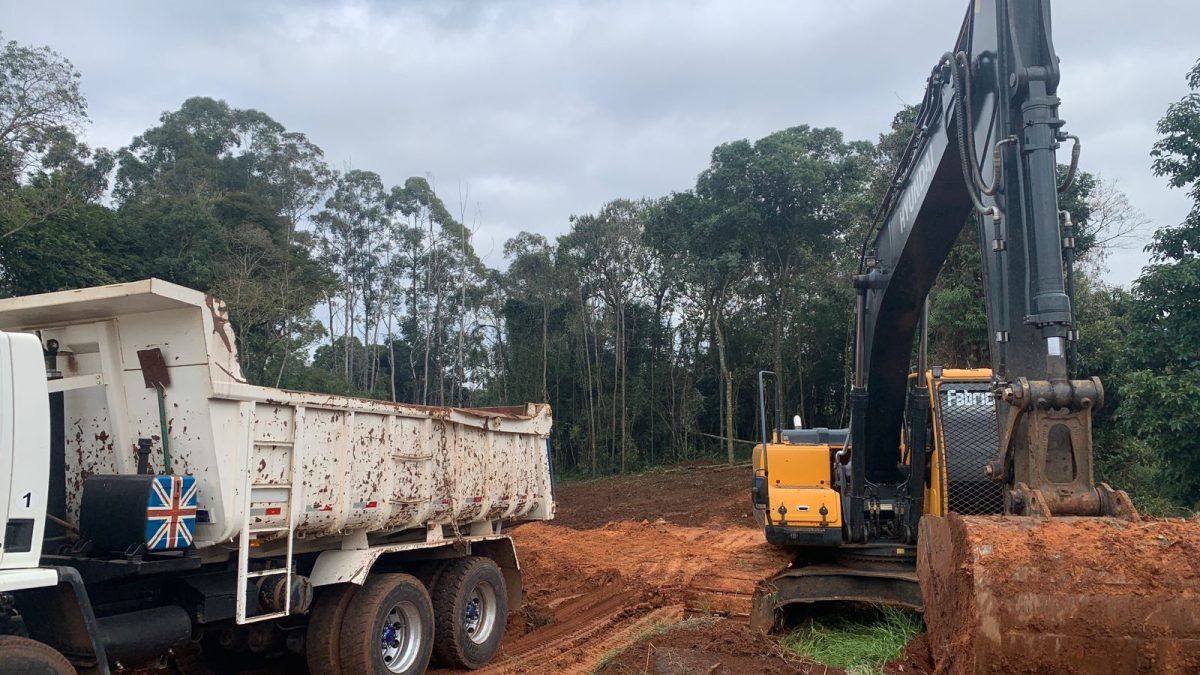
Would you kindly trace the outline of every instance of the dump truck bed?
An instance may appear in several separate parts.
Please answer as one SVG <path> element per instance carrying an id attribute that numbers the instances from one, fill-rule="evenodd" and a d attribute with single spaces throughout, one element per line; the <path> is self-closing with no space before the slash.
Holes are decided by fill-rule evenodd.
<path id="1" fill-rule="evenodd" d="M 360 531 L 368 534 L 443 527 L 480 535 L 501 519 L 550 519 L 553 513 L 547 440 L 552 420 L 548 404 L 485 408 L 432 407 L 277 389 L 247 384 L 239 366 L 234 333 L 221 301 L 155 278 L 139 282 L 0 300 L 0 330 L 38 332 L 43 342 L 58 340 L 61 380 L 51 383 L 51 391 L 64 391 L 66 442 L 66 512 L 53 514 L 78 524 L 83 479 L 92 475 L 136 473 L 138 439 L 151 439 L 150 468 L 164 471 L 163 435 L 168 439 L 172 474 L 196 476 L 199 508 L 195 544 L 200 550 L 233 540 L 248 525 L 260 531 L 289 524 L 290 509 L 296 509 L 295 536 L 311 539 Z M 161 426 L 154 378 L 170 379 L 164 390 L 166 429 Z M 144 352 L 160 351 L 166 377 L 149 372 Z"/>

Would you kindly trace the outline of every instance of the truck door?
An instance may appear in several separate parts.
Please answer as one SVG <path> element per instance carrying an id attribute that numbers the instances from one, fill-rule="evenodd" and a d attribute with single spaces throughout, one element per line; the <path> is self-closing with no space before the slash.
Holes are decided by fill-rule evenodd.
<path id="1" fill-rule="evenodd" d="M 3 536 L 0 540 L 0 569 L 32 568 L 37 567 L 41 552 L 49 474 L 49 408 L 43 356 L 39 339 L 34 335 L 0 332 L 0 523 L 4 524 Z"/>

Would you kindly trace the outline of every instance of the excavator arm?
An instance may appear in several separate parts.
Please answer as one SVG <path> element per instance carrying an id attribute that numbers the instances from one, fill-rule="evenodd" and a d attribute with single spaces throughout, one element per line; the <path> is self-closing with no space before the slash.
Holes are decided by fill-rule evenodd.
<path id="1" fill-rule="evenodd" d="M 925 620 L 939 672 L 1200 672 L 1200 622 L 1193 603 L 1200 590 L 1200 536 L 1194 522 L 1142 520 L 1125 493 L 1093 480 L 1092 413 L 1104 403 L 1100 380 L 1074 376 L 1073 224 L 1057 200 L 1075 174 L 1080 146 L 1059 117 L 1059 64 L 1052 42 L 1049 0 L 972 0 L 954 47 L 933 67 L 916 127 L 864 246 L 858 275 L 856 348 L 849 443 L 834 460 L 845 528 L 842 550 L 915 550 Z M 926 421 L 930 408 L 923 349 L 918 358 L 918 377 L 909 379 L 910 358 L 928 293 L 962 227 L 970 221 L 976 226 L 986 301 L 997 446 L 983 473 L 1002 487 L 1004 516 L 924 513 Z M 1056 154 L 1068 141 L 1073 145 L 1065 180 L 1060 184 Z M 803 567 L 782 579 L 806 581 Z"/>
<path id="2" fill-rule="evenodd" d="M 755 448 L 752 498 L 769 542 L 794 549 L 795 561 L 756 592 L 752 624 L 769 627 L 784 606 L 862 600 L 923 609 L 937 672 L 1200 672 L 1200 615 L 1193 606 L 1200 593 L 1200 535 L 1194 522 L 1141 519 L 1126 494 L 1094 481 L 1091 413 L 1104 403 L 1100 380 L 1072 374 L 1076 334 L 1072 294 L 1073 224 L 1058 201 L 1075 173 L 1080 147 L 1059 116 L 1059 63 L 1052 44 L 1049 0 L 972 0 L 954 45 L 932 68 L 915 128 L 863 245 L 856 285 L 856 331 L 849 437 L 841 430 L 768 430 L 765 386 L 760 382 L 762 442 Z M 976 228 L 989 330 L 991 370 L 950 372 L 927 364 L 922 344 L 915 376 L 909 376 L 915 336 L 924 332 L 926 298 L 953 245 L 968 222 Z M 1056 154 L 1071 143 L 1069 167 L 1061 183 Z M 990 462 L 978 455 L 979 438 L 995 449 Z M 962 497 L 982 493 L 988 497 L 984 508 Z"/>
<path id="3" fill-rule="evenodd" d="M 940 58 L 930 74 L 917 124 L 867 239 L 855 285 L 859 293 L 855 378 L 851 396 L 851 444 L 844 496 L 850 541 L 865 542 L 881 537 L 914 541 L 922 508 L 924 411 L 928 409 L 928 391 L 908 384 L 914 338 L 926 298 L 964 224 L 975 222 L 981 253 L 1000 441 L 988 475 L 1005 484 L 1005 511 L 1017 515 L 1135 515 L 1127 496 L 1093 483 L 1091 412 L 1103 403 L 1103 389 L 1097 379 L 1071 379 L 1068 347 L 1075 338 L 1070 268 L 1072 244 L 1070 216 L 1060 210 L 1056 153 L 1062 144 L 1074 141 L 1067 184 L 1077 165 L 1079 140 L 1064 131 L 1056 93 L 1060 72 L 1051 37 L 1050 5 L 1047 0 L 977 0 L 971 3 L 954 47 Z M 898 517 L 892 532 L 868 516 L 890 500 Z M 908 402 L 910 461 L 902 461 L 898 431 L 904 424 Z"/>

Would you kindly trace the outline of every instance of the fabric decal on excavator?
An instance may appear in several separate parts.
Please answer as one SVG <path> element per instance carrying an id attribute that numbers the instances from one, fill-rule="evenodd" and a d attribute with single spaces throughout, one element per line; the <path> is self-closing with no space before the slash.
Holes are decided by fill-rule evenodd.
<path id="1" fill-rule="evenodd" d="M 948 490 L 948 511 L 967 515 L 994 514 L 1003 512 L 1003 484 L 988 479 L 984 472 L 985 465 L 994 457 L 998 443 L 995 403 L 989 382 L 945 382 L 938 386 L 938 404 L 941 410 L 940 429 L 946 454 Z"/>

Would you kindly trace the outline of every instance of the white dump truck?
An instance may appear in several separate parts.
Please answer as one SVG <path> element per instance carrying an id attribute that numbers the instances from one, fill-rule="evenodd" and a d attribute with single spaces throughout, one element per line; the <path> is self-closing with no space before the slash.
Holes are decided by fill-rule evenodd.
<path id="1" fill-rule="evenodd" d="M 515 520 L 549 520 L 553 515 L 549 446 L 550 408 L 543 404 L 487 408 L 428 407 L 252 386 L 242 377 L 229 319 L 220 300 L 152 278 L 144 281 L 0 300 L 0 521 L 6 525 L 0 548 L 0 669 L 4 672 L 107 672 L 195 654 L 198 645 L 218 645 L 221 651 L 304 653 L 312 673 L 420 673 L 434 660 L 450 667 L 478 668 L 497 652 L 508 612 L 521 601 L 521 576 L 513 543 L 502 528 Z"/>

